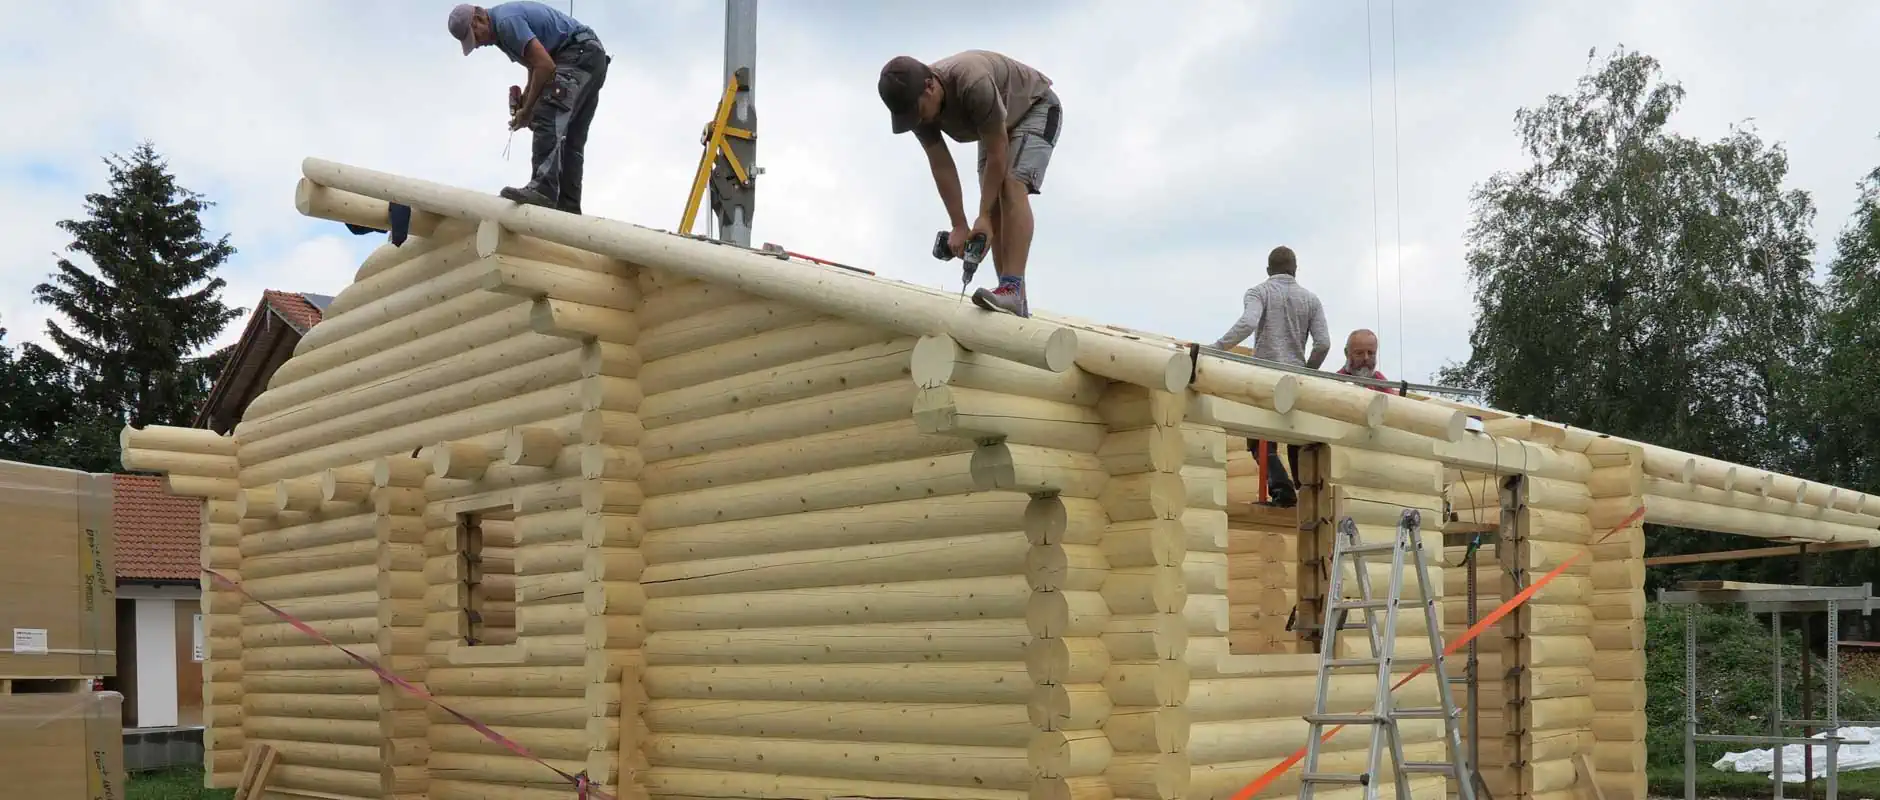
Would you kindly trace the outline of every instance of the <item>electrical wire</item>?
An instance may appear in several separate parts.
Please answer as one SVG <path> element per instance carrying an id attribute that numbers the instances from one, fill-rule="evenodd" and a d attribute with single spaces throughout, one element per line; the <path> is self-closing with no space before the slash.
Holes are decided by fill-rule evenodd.
<path id="1" fill-rule="evenodd" d="M 1382 331 L 1382 303 L 1380 251 L 1381 247 L 1381 223 L 1379 215 L 1379 198 L 1377 160 L 1377 126 L 1376 122 L 1372 30 L 1372 0 L 1366 0 L 1367 94 L 1370 123 L 1370 144 L 1371 178 L 1373 189 L 1374 238 L 1373 251 L 1374 292 L 1376 303 L 1376 328 Z"/>
<path id="2" fill-rule="evenodd" d="M 1393 132 L 1393 178 L 1396 227 L 1396 274 L 1399 332 L 1397 347 L 1400 362 L 1398 371 L 1400 376 L 1407 376 L 1405 363 L 1408 345 L 1405 333 L 1403 298 L 1404 267 L 1402 257 L 1401 163 L 1400 154 L 1398 74 L 1396 63 L 1397 42 L 1395 20 L 1395 0 L 1390 1 L 1391 37 L 1391 55 L 1393 110 L 1392 116 Z"/>

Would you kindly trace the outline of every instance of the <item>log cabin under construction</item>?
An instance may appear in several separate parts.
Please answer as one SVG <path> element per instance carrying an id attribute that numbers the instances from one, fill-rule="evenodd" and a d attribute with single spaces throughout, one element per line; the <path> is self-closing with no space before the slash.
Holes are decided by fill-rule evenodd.
<path id="1" fill-rule="evenodd" d="M 489 194 L 309 158 L 295 199 L 302 215 L 386 229 L 390 202 L 411 208 L 409 239 L 374 250 L 229 435 L 163 426 L 122 432 L 124 467 L 165 473 L 171 493 L 204 498 L 203 564 L 241 589 L 204 578 L 207 783 L 234 786 L 250 743 L 278 750 L 264 798 L 570 800 L 578 772 L 616 798 L 1226 799 L 1304 744 L 1320 643 L 1313 633 L 1333 522 L 1350 516 L 1368 541 L 1390 536 L 1402 508 L 1420 509 L 1451 639 L 1467 625 L 1462 547 L 1444 548 L 1440 528 L 1491 532 L 1474 561 L 1480 614 L 1570 557 L 1578 561 L 1480 639 L 1474 742 L 1493 797 L 1562 800 L 1591 780 L 1609 800 L 1645 800 L 1644 522 L 1802 542 L 1880 542 L 1880 498 L 1654 446 L 1430 397 L 1398 396 L 1189 349 L 1165 337 L 1042 314 L 1029 320 L 979 311 L 953 294 L 615 221 L 517 205 Z M 1303 445 L 1298 509 L 1259 508 L 1248 437 Z M 526 759 L 286 622 L 254 600 L 263 600 L 506 737 L 546 763 Z M 1375 679 L 1356 673 L 1328 686 L 1334 712 L 1367 709 Z M 1352 769 L 1369 737 L 1357 729 L 1327 742 L 1324 769 Z M 1411 759 L 1440 757 L 1440 721 L 1403 723 Z M 1428 654 L 1421 617 L 1399 618 L 1400 655 Z M 1433 706 L 1436 684 L 1425 674 L 1397 692 L 1400 703 Z M 1442 798 L 1444 777 L 1416 780 L 1416 797 Z M 1296 794 L 1296 767 L 1260 796 Z"/>

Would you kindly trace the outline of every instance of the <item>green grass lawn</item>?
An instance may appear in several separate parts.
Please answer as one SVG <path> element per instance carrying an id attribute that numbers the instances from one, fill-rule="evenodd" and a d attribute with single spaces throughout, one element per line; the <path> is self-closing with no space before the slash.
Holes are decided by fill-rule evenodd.
<path id="1" fill-rule="evenodd" d="M 1697 795 L 1701 798 L 1772 798 L 1771 783 L 1765 775 L 1750 773 L 1726 773 L 1714 769 L 1707 763 L 1699 763 L 1697 770 Z M 1864 770 L 1855 772 L 1844 772 L 1839 776 L 1838 795 L 1847 800 L 1860 800 L 1864 798 L 1880 798 L 1880 770 Z M 1681 766 L 1651 767 L 1648 774 L 1649 790 L 1652 796 L 1682 798 L 1684 791 L 1684 776 Z M 1784 795 L 1788 798 L 1803 798 L 1803 784 L 1785 782 Z M 1817 779 L 1814 786 L 1815 797 L 1819 799 L 1826 797 L 1825 780 Z"/>
<path id="2" fill-rule="evenodd" d="M 211 790 L 203 788 L 203 774 L 200 767 L 179 767 L 161 771 L 132 773 L 128 778 L 128 789 L 125 800 L 232 800 L 233 790 Z"/>

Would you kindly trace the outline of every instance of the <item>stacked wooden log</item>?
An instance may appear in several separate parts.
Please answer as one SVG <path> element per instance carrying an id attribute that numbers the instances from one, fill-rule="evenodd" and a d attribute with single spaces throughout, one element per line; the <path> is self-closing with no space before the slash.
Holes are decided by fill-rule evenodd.
<path id="1" fill-rule="evenodd" d="M 1803 539 L 1880 538 L 1870 498 L 1532 420 L 1493 418 L 1471 433 L 1460 408 L 1207 356 L 1192 363 L 1166 341 L 1086 325 L 986 315 L 914 287 L 762 257 L 608 221 L 522 207 L 482 194 L 311 160 L 296 204 L 312 217 L 383 226 L 388 198 L 415 205 L 410 240 L 376 250 L 248 411 L 233 440 L 164 428 L 125 434 L 126 463 L 168 472 L 172 492 L 205 497 L 204 562 L 545 759 L 620 796 L 876 796 L 1072 800 L 1228 798 L 1305 743 L 1333 525 L 1349 515 L 1367 541 L 1390 540 L 1403 508 L 1418 508 L 1450 638 L 1465 628 L 1461 547 L 1439 559 L 1443 510 L 1493 523 L 1509 507 L 1511 537 L 1477 554 L 1481 614 L 1569 556 L 1583 560 L 1480 641 L 1483 770 L 1496 796 L 1559 799 L 1576 788 L 1572 756 L 1591 752 L 1597 784 L 1614 797 L 1642 797 L 1642 542 L 1635 527 L 1589 550 L 1592 536 L 1644 503 L 1650 519 L 1766 534 L 1776 522 L 1806 521 Z M 210 784 L 233 786 L 247 742 L 281 753 L 270 786 L 320 798 L 566 798 L 562 780 L 224 590 L 208 586 Z M 1298 510 L 1261 509 L 1247 435 L 1304 443 Z M 1332 712 L 1358 712 L 1375 702 L 1375 680 L 1354 671 L 1327 686 Z M 1321 770 L 1352 771 L 1370 731 L 1349 729 L 1327 744 Z M 1410 758 L 1438 757 L 1440 721 L 1404 723 Z M 1399 656 L 1427 654 L 1425 623 L 1412 604 L 1399 620 Z M 1395 693 L 1401 706 L 1434 705 L 1437 685 L 1426 675 Z M 1386 592 L 1387 564 L 1350 578 Z M 1295 793 L 1296 767 L 1260 795 Z M 1447 787 L 1434 776 L 1411 787 L 1432 800 Z"/>
<path id="2" fill-rule="evenodd" d="M 646 737 L 622 746 L 643 753 L 640 785 L 657 795 L 819 795 L 932 796 L 935 791 L 1017 798 L 1029 787 L 1026 647 L 1028 496 L 976 489 L 973 440 L 926 434 L 909 413 L 919 401 L 910 372 L 914 339 L 709 284 L 668 278 L 649 296 L 644 351 L 644 542 Z M 938 409 L 932 422 L 968 419 L 1005 399 L 982 391 L 962 413 Z M 1042 428 L 1092 439 L 1073 422 Z M 1005 465 L 1028 474 L 1034 463 Z"/>
<path id="3" fill-rule="evenodd" d="M 1644 544 L 1643 522 L 1635 521 L 1611 534 L 1643 503 L 1642 453 L 1634 446 L 1599 441 L 1588 448 L 1588 456 L 1593 466 L 1587 486 L 1592 499 L 1586 515 L 1595 537 L 1606 537 L 1591 547 L 1591 623 L 1589 637 L 1594 650 L 1590 668 L 1593 681 L 1590 761 L 1598 787 L 1608 800 L 1642 800 L 1646 797 L 1645 744 L 1646 730 Z"/>
<path id="4" fill-rule="evenodd" d="M 205 430 L 153 426 L 141 429 L 127 427 L 120 432 L 120 458 L 126 469 L 163 472 L 169 494 L 205 498 L 201 529 L 202 565 L 236 581 L 242 574 L 242 536 L 236 501 L 240 495 L 236 440 Z M 202 667 L 205 777 L 213 786 L 233 786 L 240 776 L 245 753 L 242 646 L 243 600 L 240 594 L 205 575 L 201 578 L 205 655 Z"/>

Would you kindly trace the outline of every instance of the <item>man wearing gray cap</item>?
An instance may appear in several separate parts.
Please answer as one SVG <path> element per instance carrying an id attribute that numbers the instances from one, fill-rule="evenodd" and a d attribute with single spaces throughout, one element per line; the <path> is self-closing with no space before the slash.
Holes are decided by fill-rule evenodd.
<path id="1" fill-rule="evenodd" d="M 466 56 L 477 47 L 493 44 L 508 57 L 528 70 L 528 81 L 518 96 L 512 86 L 510 131 L 530 126 L 533 136 L 531 180 L 521 188 L 506 187 L 499 193 L 506 199 L 580 214 L 585 143 L 611 59 L 592 29 L 544 3 L 520 0 L 485 7 L 460 3 L 450 11 L 447 24 L 449 34 L 460 42 Z"/>
<path id="2" fill-rule="evenodd" d="M 1050 79 L 1035 69 L 1000 53 L 971 49 L 927 65 L 906 55 L 889 60 L 882 69 L 877 91 L 890 112 L 893 133 L 913 132 L 923 149 L 952 225 L 948 247 L 958 256 L 972 235 L 987 234 L 999 283 L 997 290 L 976 290 L 973 302 L 988 310 L 1030 316 L 1024 276 L 1034 225 L 1028 196 L 1038 194 L 1061 128 L 1061 108 Z M 978 142 L 979 204 L 970 225 L 961 200 L 961 180 L 941 133 L 959 142 Z"/>

